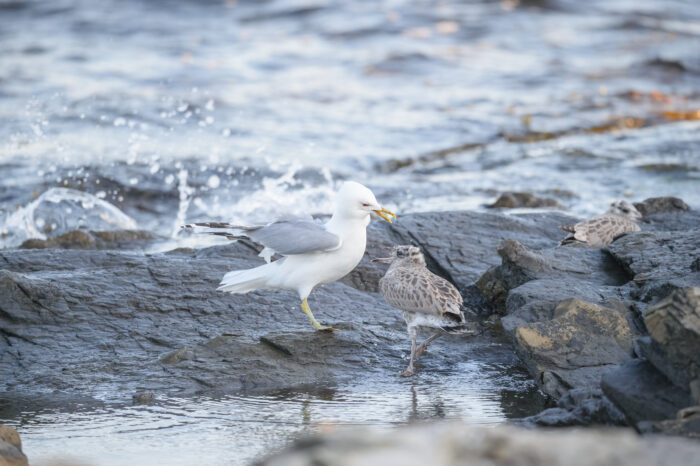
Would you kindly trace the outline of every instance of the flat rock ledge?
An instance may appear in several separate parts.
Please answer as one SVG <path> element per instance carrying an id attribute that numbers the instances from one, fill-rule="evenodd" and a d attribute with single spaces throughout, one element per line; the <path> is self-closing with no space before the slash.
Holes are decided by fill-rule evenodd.
<path id="1" fill-rule="evenodd" d="M 696 463 L 700 451 L 700 444 L 686 439 L 657 436 L 640 437 L 629 429 L 583 429 L 577 428 L 529 430 L 506 425 L 486 427 L 453 423 L 441 423 L 402 427 L 387 432 L 368 429 L 338 429 L 316 437 L 301 440 L 285 450 L 259 462 L 256 466 L 294 466 L 317 465 L 352 466 L 382 464 L 399 464 L 407 466 L 448 466 L 459 465 L 490 466 L 587 466 L 593 464 L 600 466 L 685 466 Z"/>
<path id="2" fill-rule="evenodd" d="M 255 246 L 241 241 L 199 250 L 181 249 L 155 254 L 143 253 L 158 239 L 144 232 L 70 234 L 51 242 L 24 244 L 25 249 L 0 250 L 0 390 L 13 397 L 47 393 L 72 393 L 105 401 L 129 399 L 141 393 L 176 396 L 201 393 L 288 389 L 320 382 L 335 383 L 356 378 L 358 373 L 396 373 L 406 361 L 405 324 L 377 292 L 377 283 L 387 267 L 370 262 L 395 244 L 417 244 L 424 250 L 429 268 L 454 283 L 461 291 L 468 306 L 503 330 L 527 369 L 556 406 L 522 422 L 529 425 L 632 424 L 640 431 L 695 435 L 700 394 L 697 289 L 700 285 L 700 214 L 680 202 L 661 198 L 639 203 L 647 214 L 638 232 L 621 237 L 604 249 L 558 245 L 565 233 L 558 227 L 577 220 L 557 212 L 509 215 L 473 212 L 422 213 L 403 216 L 393 225 L 373 221 L 368 230 L 368 250 L 358 267 L 341 282 L 317 288 L 309 301 L 318 319 L 342 330 L 331 335 L 314 333 L 299 307 L 298 299 L 293 292 L 255 292 L 243 295 L 216 293 L 216 285 L 226 271 L 261 264 Z M 469 357 L 473 338 L 446 338 L 424 361 L 436 368 L 450 366 L 456 358 Z M 679 394 L 661 406 L 652 395 L 640 403 L 638 393 L 657 394 L 660 386 Z"/>
<path id="3" fill-rule="evenodd" d="M 136 232 L 67 234 L 52 241 L 28 243 L 21 249 L 0 250 L 0 390 L 11 396 L 30 396 L 46 393 L 71 393 L 106 401 L 123 401 L 141 393 L 174 396 L 202 393 L 279 390 L 319 383 L 336 383 L 357 378 L 357 374 L 397 374 L 404 367 L 407 349 L 405 324 L 396 311 L 385 303 L 375 289 L 386 268 L 369 260 L 387 252 L 381 249 L 397 244 L 421 243 L 433 269 L 468 292 L 481 272 L 499 261 L 494 249 L 502 239 L 516 238 L 532 247 L 543 247 L 559 239 L 558 225 L 571 219 L 558 213 L 511 216 L 462 212 L 406 215 L 395 226 L 373 222 L 369 232 L 370 245 L 361 265 L 342 283 L 329 284 L 314 291 L 309 302 L 318 320 L 342 330 L 329 335 L 313 331 L 293 292 L 255 292 L 240 296 L 215 292 L 222 275 L 232 269 L 253 267 L 262 263 L 255 246 L 242 241 L 198 250 L 180 249 L 158 254 L 144 254 L 155 238 Z M 468 343 L 485 337 L 449 337 L 434 347 L 422 363 L 426 369 L 450 367 L 474 349 Z"/>

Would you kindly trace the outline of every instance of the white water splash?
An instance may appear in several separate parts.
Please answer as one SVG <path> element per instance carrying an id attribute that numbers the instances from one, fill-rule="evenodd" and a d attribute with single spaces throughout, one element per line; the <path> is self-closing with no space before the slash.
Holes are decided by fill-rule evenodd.
<path id="1" fill-rule="evenodd" d="M 283 215 L 289 214 L 302 216 L 331 214 L 334 207 L 334 194 L 336 190 L 336 185 L 329 170 L 325 169 L 321 171 L 325 182 L 320 184 L 313 183 L 299 179 L 296 174 L 303 168 L 300 164 L 296 163 L 289 166 L 285 172 L 278 177 L 266 177 L 261 180 L 261 187 L 241 198 L 233 204 L 218 204 L 199 207 L 213 217 L 232 222 L 246 224 L 266 222 Z"/>
<path id="2" fill-rule="evenodd" d="M 191 195 L 195 190 L 187 184 L 188 173 L 186 169 L 181 169 L 178 174 L 178 181 L 179 203 L 177 216 L 174 222 L 171 237 L 176 238 L 181 230 L 181 226 L 185 223 L 186 214 L 192 199 Z"/>
<path id="3" fill-rule="evenodd" d="M 115 206 L 88 193 L 66 188 L 51 188 L 29 204 L 7 216 L 0 224 L 0 247 L 14 247 L 18 246 L 27 239 L 45 239 L 62 235 L 68 232 L 81 229 L 98 230 L 136 229 L 137 225 L 135 221 Z"/>

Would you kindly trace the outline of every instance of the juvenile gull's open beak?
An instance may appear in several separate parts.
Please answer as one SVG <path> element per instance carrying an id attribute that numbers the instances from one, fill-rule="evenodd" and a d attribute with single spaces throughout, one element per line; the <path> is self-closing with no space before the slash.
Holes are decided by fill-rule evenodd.
<path id="1" fill-rule="evenodd" d="M 382 218 L 390 223 L 392 223 L 392 221 L 390 217 L 392 217 L 396 220 L 396 215 L 392 212 L 385 208 L 381 208 L 381 210 L 374 210 L 373 212 L 375 213 Z"/>
<path id="2" fill-rule="evenodd" d="M 393 261 L 393 257 L 387 257 L 383 258 L 378 258 L 372 259 L 372 262 L 375 263 L 390 263 Z"/>

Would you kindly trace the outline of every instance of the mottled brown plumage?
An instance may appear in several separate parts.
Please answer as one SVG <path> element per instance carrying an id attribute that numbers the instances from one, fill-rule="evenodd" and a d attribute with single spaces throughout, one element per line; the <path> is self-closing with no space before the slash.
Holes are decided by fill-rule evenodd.
<path id="1" fill-rule="evenodd" d="M 391 257 L 374 260 L 378 262 L 391 263 L 389 269 L 379 282 L 381 292 L 387 302 L 399 310 L 407 323 L 409 336 L 412 342 L 411 359 L 408 367 L 401 375 L 406 376 L 413 375 L 413 361 L 416 356 L 420 356 L 430 342 L 445 332 L 462 333 L 472 330 L 466 323 L 462 310 L 462 298 L 458 290 L 448 281 L 430 272 L 426 267 L 424 258 L 419 248 L 412 246 L 396 246 Z M 417 330 L 421 327 L 438 328 L 439 332 L 435 334 L 416 347 Z"/>
<path id="2" fill-rule="evenodd" d="M 611 204 L 610 209 L 605 213 L 594 217 L 588 220 L 571 225 L 561 226 L 562 229 L 571 233 L 560 244 L 566 244 L 578 241 L 586 244 L 591 247 L 598 248 L 612 243 L 616 238 L 630 232 L 640 231 L 640 228 L 635 221 L 642 217 L 635 207 L 625 200 L 622 200 Z"/>

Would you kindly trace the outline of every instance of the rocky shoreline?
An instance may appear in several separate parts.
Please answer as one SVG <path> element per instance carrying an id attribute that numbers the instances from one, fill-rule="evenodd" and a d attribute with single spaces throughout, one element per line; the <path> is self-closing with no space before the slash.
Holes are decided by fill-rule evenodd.
<path id="1" fill-rule="evenodd" d="M 479 338 L 488 339 L 503 332 L 543 392 L 557 405 L 519 423 L 552 426 L 602 424 L 631 425 L 641 432 L 660 432 L 698 438 L 700 428 L 700 213 L 673 199 L 651 199 L 636 205 L 645 215 L 640 232 L 630 233 L 603 249 L 558 245 L 564 233 L 557 227 L 576 220 L 557 212 L 512 215 L 472 212 L 419 213 L 402 216 L 394 226 L 372 222 L 366 255 L 356 270 L 342 281 L 316 290 L 310 301 L 319 318 L 344 331 L 331 335 L 314 333 L 303 317 L 293 294 L 256 292 L 245 295 L 223 295 L 214 288 L 225 271 L 259 264 L 256 246 L 242 241 L 198 250 L 180 249 L 152 255 L 142 252 L 159 239 L 145 232 L 75 232 L 45 241 L 30 240 L 19 249 L 0 249 L 0 389 L 10 398 L 58 392 L 104 400 L 165 395 L 272 390 L 351 380 L 359 373 L 398 371 L 405 348 L 404 324 L 375 291 L 384 268 L 369 261 L 389 245 L 413 243 L 423 248 L 430 269 L 457 285 L 467 302 L 492 328 Z M 464 351 L 464 340 L 451 339 L 431 349 L 426 365 L 449 365 L 455 351 Z"/>

